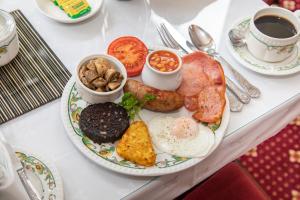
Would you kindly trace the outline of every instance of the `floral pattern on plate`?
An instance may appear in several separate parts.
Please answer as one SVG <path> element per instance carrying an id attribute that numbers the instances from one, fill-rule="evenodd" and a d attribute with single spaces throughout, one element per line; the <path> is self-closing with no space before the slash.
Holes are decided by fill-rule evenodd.
<path id="1" fill-rule="evenodd" d="M 74 131 L 81 139 L 83 144 L 92 152 L 98 156 L 108 161 L 125 167 L 137 169 L 145 169 L 145 167 L 136 164 L 126 160 L 117 155 L 115 148 L 116 143 L 112 144 L 113 143 L 104 143 L 100 145 L 95 143 L 87 137 L 82 132 L 79 127 L 79 117 L 82 110 L 88 105 L 79 95 L 76 89 L 75 84 L 73 84 L 69 97 L 68 102 L 68 111 L 69 119 Z M 154 167 L 163 168 L 170 167 L 184 162 L 191 159 L 191 158 L 180 157 L 172 155 L 165 153 L 158 153 L 156 162 Z"/>
<path id="2" fill-rule="evenodd" d="M 16 154 L 17 157 L 24 165 L 25 170 L 28 177 L 31 181 L 41 196 L 41 199 L 46 200 L 62 200 L 63 198 L 62 185 L 61 180 L 56 171 L 54 168 L 49 169 L 49 165 L 47 162 L 47 164 L 36 156 L 34 156 L 30 154 L 19 151 L 17 151 Z M 55 174 L 52 173 L 54 172 Z"/>
<path id="3" fill-rule="evenodd" d="M 210 155 L 220 144 L 225 134 L 229 122 L 230 114 L 230 110 L 227 102 L 225 108 L 222 118 L 222 122 L 214 134 L 215 140 L 214 144 L 211 148 L 207 155 L 197 158 L 187 158 L 179 157 L 161 152 L 156 149 L 155 148 L 157 156 L 155 165 L 151 167 L 145 167 L 137 165 L 124 159 L 117 155 L 115 148 L 116 142 L 115 144 L 107 143 L 100 145 L 96 144 L 84 135 L 81 131 L 78 124 L 81 111 L 87 106 L 87 103 L 81 99 L 76 89 L 75 79 L 73 76 L 65 87 L 61 100 L 61 113 L 62 121 L 66 130 L 66 134 L 78 150 L 85 156 L 100 166 L 101 166 L 116 172 L 129 175 L 142 176 L 159 176 L 178 172 L 193 166 L 200 162 Z M 154 112 L 143 109 L 140 113 L 141 119 L 147 123 L 154 117 L 157 115 L 163 115 L 163 113 Z M 169 113 L 164 113 L 164 115 L 174 117 L 189 116 L 193 113 L 188 112 L 184 107 L 175 112 Z M 227 96 L 225 101 L 228 102 Z"/>

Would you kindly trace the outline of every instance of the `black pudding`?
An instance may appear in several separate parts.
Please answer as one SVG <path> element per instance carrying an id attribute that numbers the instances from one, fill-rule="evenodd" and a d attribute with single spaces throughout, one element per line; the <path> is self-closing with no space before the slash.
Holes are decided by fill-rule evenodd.
<path id="1" fill-rule="evenodd" d="M 94 142 L 99 144 L 104 143 L 110 142 L 114 142 L 122 137 L 123 134 L 129 126 L 129 118 L 127 113 L 125 109 L 119 105 L 111 102 L 106 102 L 108 103 L 103 103 L 90 105 L 81 111 L 79 123 L 80 128 L 84 134 Z"/>

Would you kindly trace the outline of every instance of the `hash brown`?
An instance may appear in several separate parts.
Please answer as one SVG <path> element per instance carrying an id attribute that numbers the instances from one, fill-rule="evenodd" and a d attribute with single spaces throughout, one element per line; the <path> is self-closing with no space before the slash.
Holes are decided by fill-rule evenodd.
<path id="1" fill-rule="evenodd" d="M 143 166 L 150 166 L 154 165 L 156 160 L 156 156 L 148 130 L 147 125 L 142 121 L 136 121 L 131 124 L 122 137 L 118 144 L 116 149 L 118 154 L 125 159 L 133 162 Z"/>

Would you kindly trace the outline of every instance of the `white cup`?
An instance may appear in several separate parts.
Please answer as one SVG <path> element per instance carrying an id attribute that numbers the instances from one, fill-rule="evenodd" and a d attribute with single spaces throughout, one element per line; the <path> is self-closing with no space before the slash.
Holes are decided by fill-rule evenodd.
<path id="1" fill-rule="evenodd" d="M 14 19 L 12 15 L 7 12 L 0 9 L 0 66 L 6 65 L 7 64 L 17 56 L 19 49 L 19 42 L 17 33 L 16 28 L 16 24 Z"/>
<path id="2" fill-rule="evenodd" d="M 246 37 L 246 41 L 249 52 L 255 57 L 261 60 L 268 62 L 278 62 L 282 61 L 291 56 L 295 48 L 300 36 L 300 23 L 298 17 L 298 13 L 294 13 L 286 9 L 281 8 L 277 7 L 270 7 L 259 10 L 255 14 L 251 19 L 250 22 L 249 34 Z M 295 28 L 297 33 L 293 36 L 288 38 L 277 38 L 271 37 L 261 32 L 255 25 L 254 21 L 259 18 L 268 15 L 272 15 L 281 17 L 288 20 L 293 24 Z"/>
<path id="3" fill-rule="evenodd" d="M 182 80 L 181 69 L 182 65 L 182 61 L 181 57 L 177 54 L 177 52 L 171 49 L 167 48 L 159 48 L 161 49 L 156 48 L 159 49 L 150 53 L 149 53 L 146 59 L 146 64 L 143 69 L 142 72 L 141 77 L 143 82 L 147 85 L 156 88 L 156 89 L 173 91 L 177 89 L 180 85 Z M 175 54 L 177 58 L 179 63 L 177 68 L 173 71 L 167 72 L 162 72 L 152 67 L 149 62 L 149 58 L 156 52 L 161 50 L 171 52 L 169 53 Z"/>
<path id="4" fill-rule="evenodd" d="M 0 199 L 7 200 L 29 200 L 29 197 L 25 190 L 24 186 L 23 186 L 19 177 L 18 176 L 17 172 L 14 167 L 11 159 L 7 150 L 5 146 L 2 142 L 4 137 L 0 134 L 0 185 Z"/>

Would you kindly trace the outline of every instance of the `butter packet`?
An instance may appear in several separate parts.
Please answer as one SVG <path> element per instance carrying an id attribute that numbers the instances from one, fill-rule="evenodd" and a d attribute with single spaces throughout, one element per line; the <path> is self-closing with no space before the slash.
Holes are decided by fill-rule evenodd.
<path id="1" fill-rule="evenodd" d="M 74 19 L 78 18 L 87 13 L 91 11 L 91 7 L 90 6 L 86 0 L 54 0 L 54 4 L 61 8 L 70 18 Z"/>

